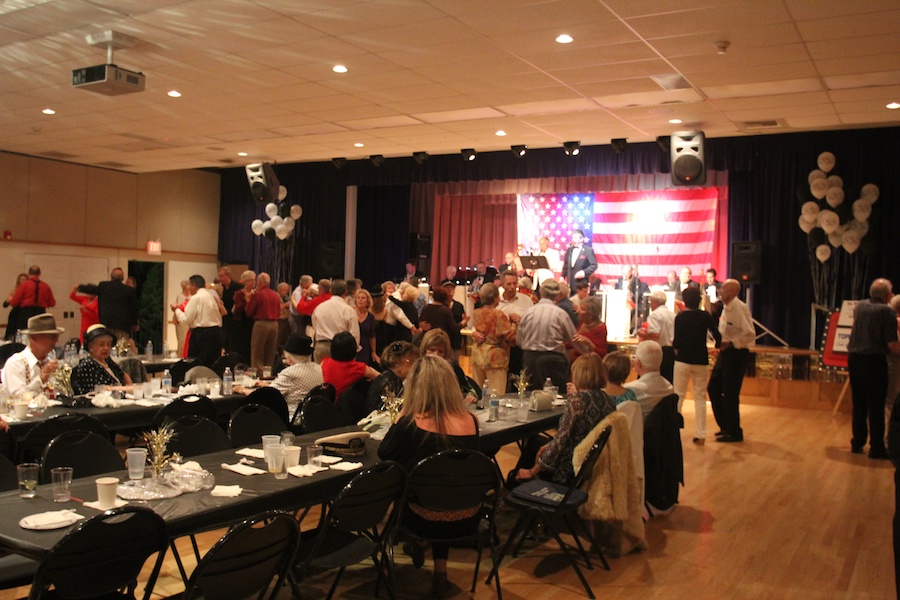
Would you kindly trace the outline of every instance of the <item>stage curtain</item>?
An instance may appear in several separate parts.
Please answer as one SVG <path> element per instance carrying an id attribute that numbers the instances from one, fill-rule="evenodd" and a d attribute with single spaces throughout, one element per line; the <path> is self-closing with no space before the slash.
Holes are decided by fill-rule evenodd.
<path id="1" fill-rule="evenodd" d="M 399 277 L 404 273 L 405 263 L 410 257 L 410 188 L 407 184 L 394 186 L 366 186 L 358 189 L 357 204 L 356 276 L 362 279 L 366 288 L 370 289 L 384 281 Z"/>

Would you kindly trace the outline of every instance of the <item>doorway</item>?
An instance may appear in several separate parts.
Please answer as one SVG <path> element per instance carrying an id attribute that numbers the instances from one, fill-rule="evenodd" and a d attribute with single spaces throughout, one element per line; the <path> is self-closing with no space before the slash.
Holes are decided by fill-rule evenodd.
<path id="1" fill-rule="evenodd" d="M 130 260 L 128 264 L 128 277 L 134 277 L 138 301 L 139 329 L 134 338 L 138 353 L 142 353 L 148 341 L 153 343 L 154 353 L 159 354 L 163 351 L 163 322 L 165 267 L 163 262 L 154 262 Z"/>

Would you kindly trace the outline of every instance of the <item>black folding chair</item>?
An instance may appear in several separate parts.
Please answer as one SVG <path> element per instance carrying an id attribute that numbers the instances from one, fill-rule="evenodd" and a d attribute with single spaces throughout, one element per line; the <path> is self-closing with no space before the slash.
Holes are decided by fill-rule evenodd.
<path id="1" fill-rule="evenodd" d="M 191 358 L 186 358 L 178 361 L 169 368 L 169 372 L 172 378 L 172 382 L 173 386 L 178 386 L 184 382 L 187 371 L 196 366 L 201 365 L 201 364 L 197 359 Z"/>
<path id="2" fill-rule="evenodd" d="M 502 487 L 501 474 L 496 464 L 484 454 L 473 450 L 451 449 L 429 456 L 418 463 L 408 475 L 404 512 L 411 503 L 433 512 L 453 513 L 478 508 L 481 519 L 472 530 L 464 535 L 441 538 L 420 536 L 416 531 L 405 526 L 401 518 L 400 536 L 415 540 L 422 539 L 452 544 L 475 544 L 477 550 L 471 592 L 475 592 L 483 549 L 485 545 L 490 548 L 493 573 L 499 563 L 493 547 L 493 540 L 496 533 L 495 516 L 499 494 Z M 499 577 L 495 580 L 499 600 L 503 600 Z"/>
<path id="3" fill-rule="evenodd" d="M 147 559 L 156 552 L 157 558 L 145 586 L 144 599 L 149 599 L 161 568 L 168 541 L 165 523 L 161 517 L 148 508 L 126 506 L 104 512 L 84 521 L 59 541 L 40 564 L 32 584 L 29 600 L 38 600 L 48 598 L 133 598 L 137 579 Z M 56 589 L 49 593 L 51 585 Z"/>
<path id="4" fill-rule="evenodd" d="M 197 365 L 192 367 L 185 373 L 184 380 L 187 383 L 192 383 L 200 379 L 220 379 L 213 369 L 202 365 Z"/>
<path id="5" fill-rule="evenodd" d="M 228 352 L 216 360 L 212 365 L 212 369 L 221 380 L 223 378 L 225 367 L 230 368 L 233 375 L 238 365 L 244 363 L 244 359 L 239 353 L 233 352 Z"/>
<path id="6" fill-rule="evenodd" d="M 160 408 L 157 412 L 152 421 L 152 425 L 154 429 L 158 428 L 166 421 L 170 421 L 182 416 L 192 415 L 197 416 L 204 417 L 213 421 L 217 419 L 218 412 L 214 403 L 208 397 L 200 395 L 185 395 L 177 398 L 168 404 Z"/>
<path id="7" fill-rule="evenodd" d="M 313 387 L 306 395 L 304 399 L 300 402 L 291 418 L 290 423 L 292 428 L 297 428 L 298 432 L 302 432 L 302 426 L 301 422 L 302 410 L 305 402 L 311 398 L 317 397 L 321 397 L 330 401 L 332 405 L 336 402 L 336 391 L 333 385 L 325 383 Z"/>
<path id="8" fill-rule="evenodd" d="M 38 566 L 39 562 L 14 554 L 8 554 L 0 551 L 0 589 L 8 589 L 27 585 L 32 581 Z M 5 456 L 0 455 L 0 492 L 18 489 L 18 478 L 16 466 Z"/>
<path id="9" fill-rule="evenodd" d="M 0 369 L 4 366 L 9 357 L 25 349 L 25 345 L 17 342 L 12 342 L 0 345 Z"/>
<path id="10" fill-rule="evenodd" d="M 194 415 L 184 415 L 170 422 L 175 435 L 166 447 L 169 453 L 177 452 L 185 458 L 226 450 L 232 448 L 231 442 L 227 434 L 214 422 L 205 417 Z"/>
<path id="11" fill-rule="evenodd" d="M 259 443 L 262 435 L 273 434 L 279 434 L 287 429 L 287 424 L 269 408 L 255 404 L 249 404 L 240 407 L 233 413 L 230 420 L 228 433 L 232 446 L 236 448 Z"/>
<path id="12" fill-rule="evenodd" d="M 48 443 L 57 436 L 69 431 L 79 430 L 92 432 L 106 439 L 111 440 L 110 434 L 106 426 L 93 417 L 79 413 L 66 413 L 38 423 L 26 433 L 18 449 L 18 462 L 39 462 Z"/>
<path id="13" fill-rule="evenodd" d="M 269 585 L 274 579 L 275 583 L 269 596 L 270 600 L 275 597 L 281 586 L 285 573 L 293 561 L 300 538 L 299 524 L 291 515 L 278 511 L 271 511 L 244 521 L 229 530 L 206 554 L 198 564 L 186 586 L 182 599 L 201 598 L 208 600 L 241 600 L 255 596 L 262 600 Z"/>
<path id="14" fill-rule="evenodd" d="M 580 488 L 592 477 L 595 464 L 610 436 L 613 427 L 607 426 L 600 434 L 588 453 L 570 487 L 538 479 L 529 481 L 514 489 L 504 502 L 521 513 L 512 530 L 487 581 L 497 574 L 497 569 L 516 537 L 521 536 L 511 556 L 516 557 L 528 533 L 536 522 L 542 523 L 555 539 L 580 580 L 589 598 L 594 599 L 594 593 L 583 574 L 573 553 L 574 549 L 561 539 L 561 522 L 571 534 L 588 570 L 593 570 L 589 556 L 579 538 L 582 533 L 589 544 L 589 548 L 596 552 L 606 570 L 610 570 L 610 566 L 587 526 L 578 514 L 578 509 L 588 501 L 588 493 Z"/>
<path id="15" fill-rule="evenodd" d="M 123 460 L 117 449 L 107 438 L 103 438 L 92 432 L 77 430 L 64 433 L 56 437 L 48 443 L 44 451 L 41 462 L 41 483 L 51 483 L 51 470 L 56 467 L 73 467 L 73 478 L 81 478 L 125 469 Z"/>
<path id="16" fill-rule="evenodd" d="M 0 430 L 0 455 L 4 456 L 13 461 L 17 459 L 16 444 L 16 439 L 14 434 L 8 428 L 4 430 Z"/>
<path id="17" fill-rule="evenodd" d="M 306 537 L 306 531 L 297 556 L 297 563 L 292 572 L 301 580 L 311 569 L 339 569 L 327 596 L 327 600 L 331 599 L 346 568 L 371 558 L 376 568 L 377 576 L 376 597 L 383 577 L 389 592 L 393 599 L 393 552 L 389 541 L 393 535 L 406 480 L 406 473 L 399 463 L 389 461 L 379 463 L 355 476 L 343 489 L 335 499 L 317 529 L 310 532 L 312 536 Z"/>
<path id="18" fill-rule="evenodd" d="M 271 410 L 284 422 L 286 428 L 289 418 L 287 404 L 283 395 L 278 389 L 269 386 L 258 388 L 250 393 L 247 399 L 247 404 L 257 404 L 265 407 Z"/>

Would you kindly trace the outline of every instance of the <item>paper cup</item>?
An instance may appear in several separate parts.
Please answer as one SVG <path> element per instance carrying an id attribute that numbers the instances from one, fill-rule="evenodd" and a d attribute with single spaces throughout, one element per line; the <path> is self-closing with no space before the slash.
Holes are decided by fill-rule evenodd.
<path id="1" fill-rule="evenodd" d="M 120 479 L 113 477 L 103 477 L 96 480 L 98 503 L 101 509 L 108 510 L 116 507 L 117 487 Z"/>
<path id="2" fill-rule="evenodd" d="M 263 451 L 269 445 L 275 444 L 279 444 L 281 440 L 281 435 L 261 435 L 262 441 L 262 445 Z"/>
<path id="3" fill-rule="evenodd" d="M 133 387 L 133 396 L 135 400 L 139 400 L 143 399 L 144 395 L 144 390 L 142 384 L 135 384 Z"/>
<path id="4" fill-rule="evenodd" d="M 29 407 L 28 403 L 22 402 L 13 404 L 14 412 L 14 416 L 18 419 L 23 419 L 27 418 L 28 411 Z"/>

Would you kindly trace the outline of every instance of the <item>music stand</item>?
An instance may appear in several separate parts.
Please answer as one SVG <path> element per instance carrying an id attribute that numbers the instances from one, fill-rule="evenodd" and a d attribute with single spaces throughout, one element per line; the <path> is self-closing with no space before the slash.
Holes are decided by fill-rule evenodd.
<path id="1" fill-rule="evenodd" d="M 536 270 L 539 269 L 550 269 L 550 267 L 546 256 L 540 255 L 521 255 L 519 258 L 524 269 Z"/>

